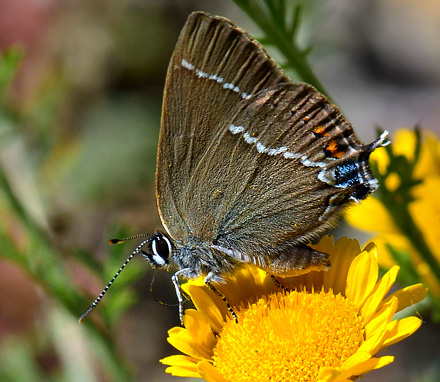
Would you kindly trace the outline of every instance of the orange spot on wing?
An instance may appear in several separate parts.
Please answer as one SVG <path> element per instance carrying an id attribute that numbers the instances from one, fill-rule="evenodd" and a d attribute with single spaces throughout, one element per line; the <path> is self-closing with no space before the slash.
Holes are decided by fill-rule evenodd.
<path id="1" fill-rule="evenodd" d="M 321 137 L 324 137 L 329 135 L 328 133 L 322 125 L 315 127 L 313 131 L 314 134 Z"/>
<path id="2" fill-rule="evenodd" d="M 344 152 L 340 147 L 336 141 L 332 140 L 326 145 L 325 150 L 327 156 L 331 156 L 330 157 L 339 159 L 343 157 L 344 153 Z"/>

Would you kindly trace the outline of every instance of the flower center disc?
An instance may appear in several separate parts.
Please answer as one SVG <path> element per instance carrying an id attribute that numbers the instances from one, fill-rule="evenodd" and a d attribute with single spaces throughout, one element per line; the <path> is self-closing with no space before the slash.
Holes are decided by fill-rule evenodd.
<path id="1" fill-rule="evenodd" d="M 282 292 L 261 298 L 258 302 L 239 312 L 239 324 L 232 320 L 226 323 L 214 351 L 214 365 L 225 378 L 230 381 L 316 381 L 319 371 L 323 367 L 338 367 L 358 350 L 364 339 L 361 318 L 355 305 L 340 294 L 334 296 L 332 292 L 313 293 L 292 291 L 286 294 Z"/>

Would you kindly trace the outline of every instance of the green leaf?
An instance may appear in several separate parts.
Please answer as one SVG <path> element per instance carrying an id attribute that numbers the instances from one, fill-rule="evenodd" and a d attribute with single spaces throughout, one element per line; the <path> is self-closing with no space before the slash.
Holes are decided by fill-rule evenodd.
<path id="1" fill-rule="evenodd" d="M 399 272 L 399 279 L 401 279 L 405 285 L 410 285 L 420 283 L 421 281 L 420 277 L 415 269 L 411 256 L 412 255 L 405 251 L 400 251 L 393 247 L 391 244 L 387 243 L 386 246 L 391 255 L 394 260 L 401 268 Z"/>
<path id="2" fill-rule="evenodd" d="M 308 47 L 300 47 L 298 39 L 298 35 L 305 13 L 303 0 L 293 0 L 286 2 L 283 0 L 231 0 L 238 6 L 257 24 L 264 34 L 264 41 L 268 44 L 276 47 L 286 60 L 285 66 L 293 69 L 301 80 L 312 85 L 323 94 L 327 94 L 323 86 L 313 71 L 307 59 L 307 54 L 311 49 Z"/>
<path id="3" fill-rule="evenodd" d="M 4 94 L 9 84 L 12 80 L 18 68 L 20 62 L 24 55 L 21 49 L 17 48 L 11 48 L 1 53 L 0 51 L 0 97 Z"/>

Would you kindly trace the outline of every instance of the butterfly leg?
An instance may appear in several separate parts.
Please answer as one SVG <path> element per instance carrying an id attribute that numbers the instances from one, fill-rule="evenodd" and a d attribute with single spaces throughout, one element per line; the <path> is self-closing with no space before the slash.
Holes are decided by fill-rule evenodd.
<path id="1" fill-rule="evenodd" d="M 186 293 L 183 292 L 180 286 L 179 281 L 179 276 L 182 272 L 178 271 L 172 276 L 172 281 L 175 288 L 176 294 L 178 300 L 179 308 L 179 318 L 182 325 L 183 325 L 183 304 L 184 300 L 183 296 L 184 294 L 186 298 Z"/>
<path id="2" fill-rule="evenodd" d="M 215 278 L 219 276 L 213 272 L 210 272 L 206 277 L 204 281 L 207 287 L 214 293 L 219 296 L 226 305 L 227 308 L 236 323 L 238 323 L 238 319 L 236 314 L 232 307 L 227 300 L 224 294 L 220 291 L 213 285 L 211 281 Z"/>
<path id="3" fill-rule="evenodd" d="M 291 289 L 282 284 L 273 274 L 269 274 L 269 275 L 274 283 L 282 290 L 287 293 L 291 291 Z"/>

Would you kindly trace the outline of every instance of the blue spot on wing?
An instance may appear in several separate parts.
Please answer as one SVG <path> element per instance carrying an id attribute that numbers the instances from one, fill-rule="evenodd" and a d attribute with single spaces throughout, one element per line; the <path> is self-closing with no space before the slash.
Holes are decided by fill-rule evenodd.
<path id="1" fill-rule="evenodd" d="M 346 161 L 336 167 L 334 171 L 335 185 L 336 186 L 344 188 L 352 187 L 360 183 L 361 179 L 359 172 L 359 167 L 357 163 L 352 161 Z"/>
<path id="2" fill-rule="evenodd" d="M 371 182 L 365 180 L 365 173 L 361 173 L 361 167 L 360 162 L 350 161 L 346 161 L 337 166 L 334 170 L 334 176 L 335 186 L 340 188 L 347 189 L 352 189 L 351 197 L 357 200 L 361 200 L 366 198 L 372 191 Z"/>

